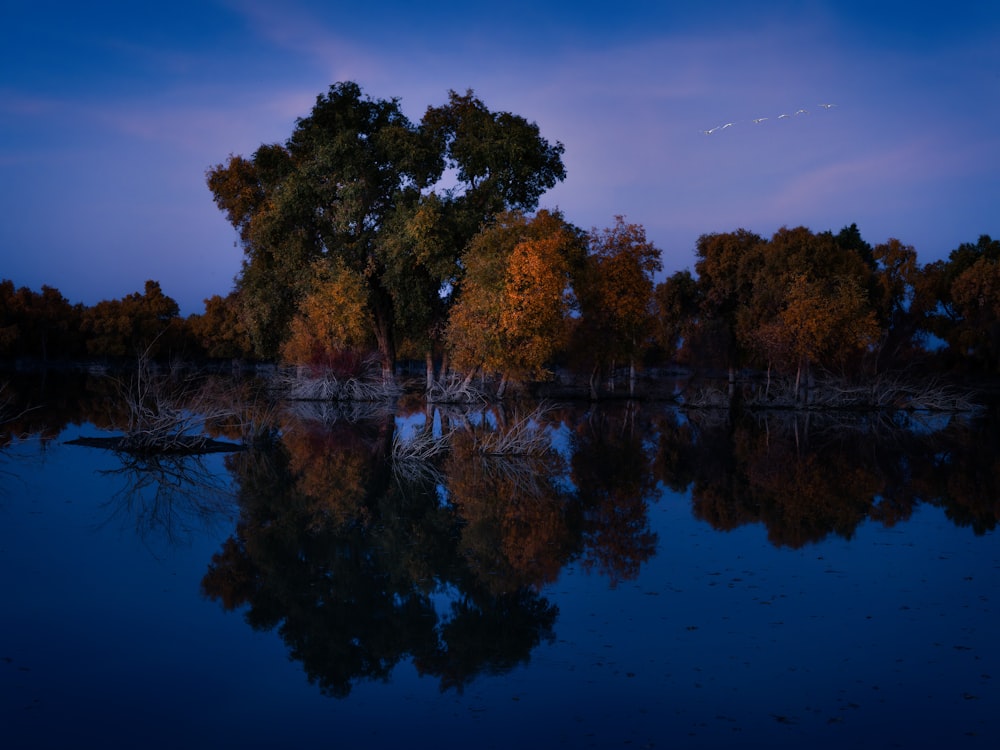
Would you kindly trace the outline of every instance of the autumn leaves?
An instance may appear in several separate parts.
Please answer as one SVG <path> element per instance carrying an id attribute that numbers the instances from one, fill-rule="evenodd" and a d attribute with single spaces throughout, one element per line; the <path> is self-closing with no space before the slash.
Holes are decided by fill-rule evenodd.
<path id="1" fill-rule="evenodd" d="M 462 296 L 451 313 L 446 339 L 455 367 L 472 374 L 478 371 L 501 374 L 501 396 L 507 379 L 544 379 L 554 361 L 571 357 L 598 369 L 617 358 L 626 366 L 641 352 L 652 326 L 653 274 L 660 269 L 659 251 L 646 239 L 644 229 L 617 216 L 615 227 L 592 231 L 588 237 L 565 221 L 560 214 L 542 211 L 530 219 L 520 214 L 508 214 L 476 237 L 465 256 L 466 274 Z"/>
<path id="2" fill-rule="evenodd" d="M 641 227 L 617 219 L 615 227 L 587 235 L 555 211 L 534 211 L 542 193 L 564 177 L 561 144 L 545 141 L 534 124 L 510 113 L 492 112 L 471 93 L 451 93 L 447 104 L 428 108 L 419 124 L 407 121 L 396 102 L 368 99 L 355 84 L 343 83 L 319 98 L 310 116 L 300 120 L 285 146 L 262 146 L 250 159 L 234 157 L 210 170 L 207 181 L 217 203 L 240 234 L 246 256 L 237 291 L 244 324 L 259 356 L 317 364 L 346 349 L 376 349 L 381 355 L 384 378 L 391 379 L 397 355 L 443 363 L 438 373 L 429 365 L 427 391 L 432 393 L 450 373 L 459 372 L 467 381 L 478 373 L 500 380 L 500 395 L 508 381 L 546 378 L 555 360 L 573 351 L 598 370 L 609 362 L 631 363 L 645 345 L 650 327 L 653 275 L 660 268 L 659 251 L 648 242 Z"/>

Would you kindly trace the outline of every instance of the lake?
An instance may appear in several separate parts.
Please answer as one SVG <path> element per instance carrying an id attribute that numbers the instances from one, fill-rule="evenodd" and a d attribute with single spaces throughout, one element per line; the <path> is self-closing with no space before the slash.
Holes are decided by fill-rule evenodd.
<path id="1" fill-rule="evenodd" d="M 336 407 L 330 404 L 285 405 L 276 428 L 251 449 L 194 456 L 135 456 L 68 442 L 76 438 L 117 434 L 114 398 L 98 388 L 49 384 L 28 399 L 47 406 L 28 412 L 10 398 L 0 464 L 0 735 L 4 748 L 123 747 L 725 747 L 994 747 L 1000 737 L 995 717 L 1000 701 L 1000 539 L 1000 433 L 995 416 L 925 414 L 867 415 L 771 413 L 733 417 L 724 411 L 683 411 L 665 403 L 553 404 L 543 411 Z M 553 449 L 499 457 L 484 449 L 495 435 L 526 425 Z M 405 451 L 423 436 L 448 439 L 444 450 Z"/>

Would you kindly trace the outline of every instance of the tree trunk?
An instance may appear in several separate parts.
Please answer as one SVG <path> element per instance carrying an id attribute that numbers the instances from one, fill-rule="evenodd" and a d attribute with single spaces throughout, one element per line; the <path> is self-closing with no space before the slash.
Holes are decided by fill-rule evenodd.
<path id="1" fill-rule="evenodd" d="M 501 400 L 504 396 L 508 382 L 508 375 L 505 371 L 501 377 L 501 381 L 498 387 L 497 393 L 497 397 Z"/>
<path id="2" fill-rule="evenodd" d="M 589 380 L 589 385 L 590 399 L 595 402 L 599 397 L 598 390 L 598 385 L 600 374 L 600 366 L 596 364 L 591 373 Z"/>
<path id="3" fill-rule="evenodd" d="M 448 375 L 450 364 L 450 360 L 447 352 L 444 352 L 441 357 L 441 363 L 437 373 L 437 379 L 444 381 Z"/>
<path id="4" fill-rule="evenodd" d="M 373 297 L 373 327 L 381 362 L 383 383 L 388 384 L 394 381 L 396 358 L 395 342 L 393 333 L 393 317 L 391 301 L 385 293 L 376 293 Z"/>
<path id="5" fill-rule="evenodd" d="M 435 375 L 433 353 L 429 348 L 425 354 L 426 391 L 430 392 L 433 388 L 435 384 Z"/>
<path id="6" fill-rule="evenodd" d="M 389 384 L 394 381 L 395 367 L 395 358 L 393 354 L 386 351 L 386 349 L 380 344 L 381 375 L 383 384 Z"/>

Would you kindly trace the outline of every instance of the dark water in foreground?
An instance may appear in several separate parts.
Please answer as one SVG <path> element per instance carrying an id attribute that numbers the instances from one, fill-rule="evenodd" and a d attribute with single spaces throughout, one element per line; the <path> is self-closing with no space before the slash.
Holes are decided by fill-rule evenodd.
<path id="1" fill-rule="evenodd" d="M 266 450 L 137 464 L 113 452 L 66 444 L 74 436 L 104 434 L 88 421 L 11 442 L 0 452 L 0 739 L 3 748 L 102 747 L 993 747 L 1000 737 L 995 717 L 1000 703 L 1000 561 L 997 429 L 992 422 L 941 419 L 906 430 L 774 418 L 736 425 L 645 405 L 588 412 L 552 411 L 547 426 L 560 455 L 525 463 L 478 460 L 462 437 L 443 458 L 421 463 L 391 461 L 391 439 L 417 434 L 423 414 L 360 420 L 287 414 L 280 437 Z M 471 436 L 497 415 L 443 419 Z"/>

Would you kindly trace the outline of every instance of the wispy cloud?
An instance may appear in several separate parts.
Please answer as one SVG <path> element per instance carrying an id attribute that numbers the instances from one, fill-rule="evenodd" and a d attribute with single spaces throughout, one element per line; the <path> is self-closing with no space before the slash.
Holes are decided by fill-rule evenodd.
<path id="1" fill-rule="evenodd" d="M 284 53 L 305 59 L 330 76 L 330 83 L 342 80 L 363 80 L 378 75 L 382 67 L 380 52 L 367 45 L 356 43 L 351 37 L 333 30 L 315 11 L 291 2 L 278 5 L 257 0 L 246 2 L 232 3 L 231 8 L 242 16 L 255 35 Z"/>

